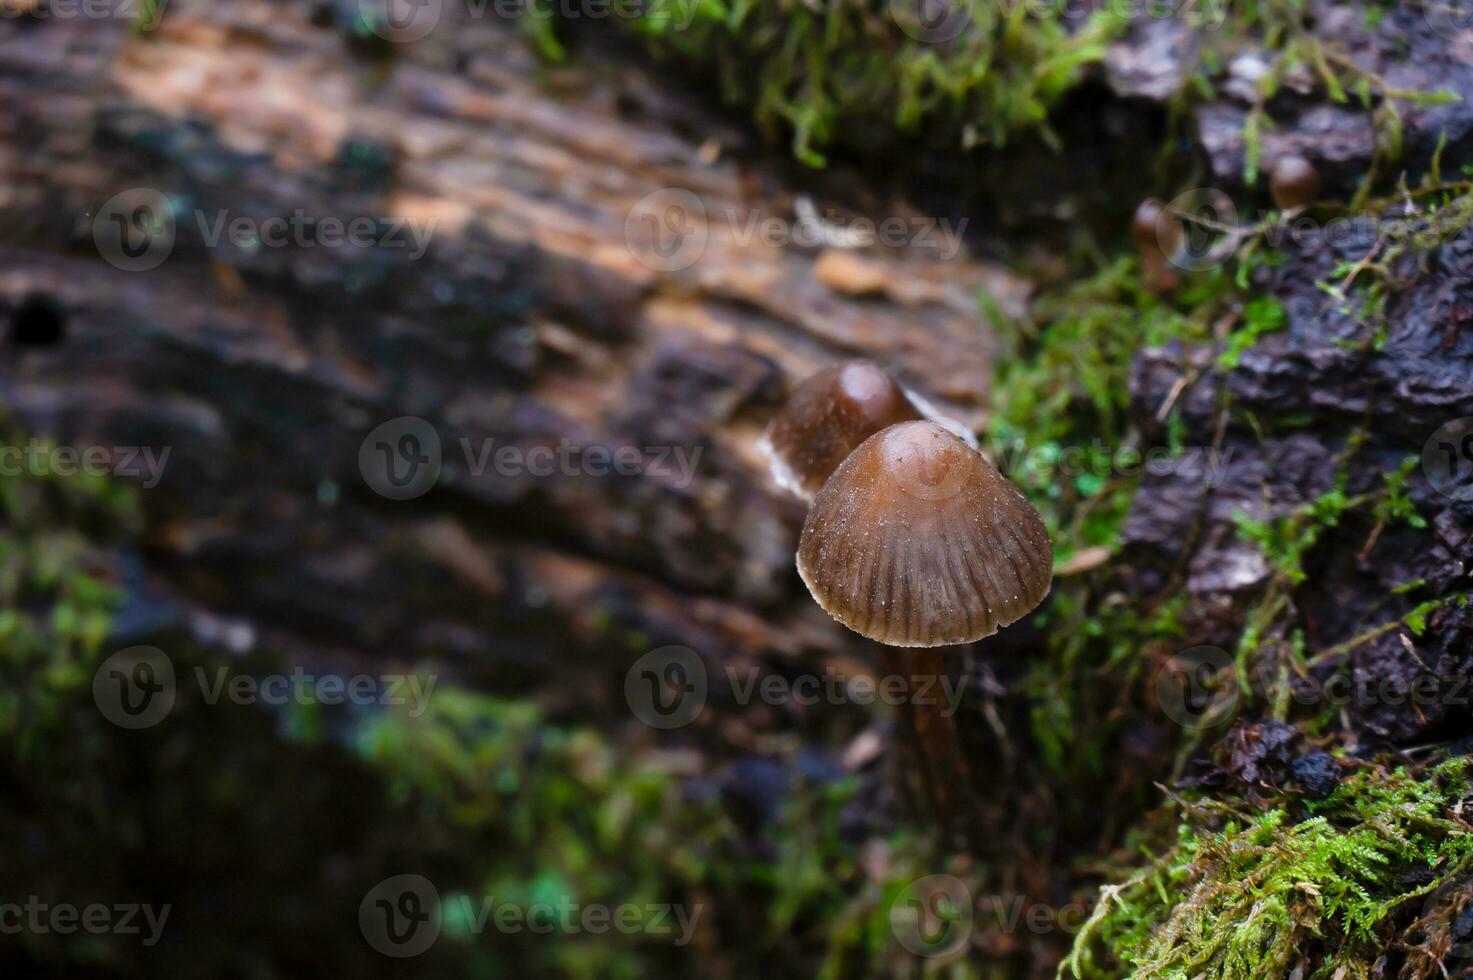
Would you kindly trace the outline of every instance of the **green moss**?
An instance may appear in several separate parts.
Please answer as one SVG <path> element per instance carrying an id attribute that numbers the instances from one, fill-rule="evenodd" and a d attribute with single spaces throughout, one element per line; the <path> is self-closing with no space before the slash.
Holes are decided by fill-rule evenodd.
<path id="1" fill-rule="evenodd" d="M 578 904 L 675 903 L 701 907 L 700 917 L 719 934 L 724 956 L 754 967 L 769 956 L 816 955 L 828 976 L 883 976 L 910 954 L 899 948 L 889 926 L 888 902 L 905 883 L 928 872 L 932 841 L 906 832 L 869 836 L 866 846 L 884 849 L 883 875 L 874 880 L 861 862 L 860 842 L 847 839 L 839 822 L 857 787 L 856 780 L 794 781 L 774 821 L 753 833 L 739 826 L 708 783 L 702 791 L 670 771 L 674 758 L 652 750 L 617 749 L 597 731 L 553 725 L 530 703 L 499 700 L 452 688 L 441 688 L 420 718 L 401 710 L 380 716 L 357 733 L 356 751 L 385 777 L 397 806 L 417 808 L 430 824 L 449 829 L 473 887 L 466 893 L 473 903 L 485 895 L 524 904 L 567 897 Z M 490 971 L 534 966 L 557 975 L 599 978 L 673 973 L 683 952 L 658 937 L 578 934 L 548 944 L 535 935 L 496 935 L 494 943 L 465 929 L 447 928 L 476 969 Z"/>
<path id="2" fill-rule="evenodd" d="M 1214 323 L 1226 312 L 1241 310 L 1245 301 L 1229 267 L 1193 274 L 1172 294 L 1162 297 L 1145 286 L 1136 260 L 1123 258 L 1036 300 L 1025 320 L 1009 321 L 983 299 L 999 343 L 987 446 L 1003 470 L 1023 488 L 1043 514 L 1055 544 L 1055 564 L 1062 569 L 1084 554 L 1113 551 L 1139 483 L 1139 473 L 1127 464 L 1148 447 L 1129 421 L 1129 372 L 1139 350 L 1172 342 L 1209 343 Z M 1177 637 L 1180 603 L 1168 595 L 1128 605 L 1111 598 L 1090 575 L 1057 577 L 1050 603 L 1038 619 L 1049 631 L 1050 652 L 1031 669 L 1024 689 L 1032 704 L 1033 735 L 1060 786 L 1087 785 L 1100 776 L 1111 729 L 1125 717 L 1113 697 L 1133 686 L 1144 663 L 1141 646 Z M 1168 424 L 1168 452 L 1183 452 L 1181 426 Z M 1111 686 L 1097 683 L 1103 673 L 1112 675 Z"/>
<path id="3" fill-rule="evenodd" d="M 1335 486 L 1313 500 L 1296 507 L 1287 515 L 1259 520 L 1240 511 L 1233 514 L 1239 537 L 1259 548 L 1266 561 L 1286 586 L 1298 585 L 1306 579 L 1303 563 L 1306 554 L 1316 545 L 1327 530 L 1338 526 L 1344 514 L 1364 505 L 1368 498 L 1364 496 L 1350 497 L 1345 492 L 1348 470 L 1342 464 Z"/>
<path id="4" fill-rule="evenodd" d="M 1102 977 L 1243 978 L 1287 975 L 1303 960 L 1307 977 L 1366 977 L 1398 926 L 1416 916 L 1418 901 L 1473 863 L 1473 835 L 1458 813 L 1468 790 L 1468 762 L 1455 760 L 1421 773 L 1366 767 L 1350 776 L 1325 801 L 1249 815 L 1223 803 L 1178 801 L 1181 819 L 1175 843 L 1121 883 L 1106 888 L 1059 973 L 1081 979 Z"/>
<path id="5" fill-rule="evenodd" d="M 14 738 L 19 751 L 26 754 L 57 720 L 67 694 L 90 683 L 94 660 L 107 636 L 112 615 L 123 596 L 108 576 L 98 541 L 135 529 L 141 524 L 135 491 L 109 480 L 86 474 L 69 477 L 23 472 L 0 476 L 0 737 Z M 0 444 L 24 445 L 30 440 L 0 416 Z"/>
<path id="6" fill-rule="evenodd" d="M 652 0 L 636 24 L 661 49 L 719 69 L 727 96 L 753 107 L 761 124 L 791 131 L 794 154 L 813 166 L 824 164 L 823 150 L 842 131 L 875 124 L 912 134 L 923 122 L 940 121 L 961 132 L 963 145 L 1000 144 L 1021 129 L 1047 133 L 1047 110 L 1080 78 L 1081 67 L 1104 57 L 1105 43 L 1124 25 L 1120 16 L 1101 13 L 1068 28 L 1057 11 L 1035 17 L 1026 5 L 1000 5 L 982 0 L 960 0 L 947 17 L 959 33 L 943 28 L 935 43 L 920 39 L 938 36 L 914 18 L 917 5 L 876 0 L 842 0 L 821 6 L 790 0 Z"/>
<path id="7" fill-rule="evenodd" d="M 1239 365 L 1242 355 L 1255 344 L 1262 335 L 1284 330 L 1288 323 L 1287 313 L 1282 304 L 1272 297 L 1256 297 L 1248 302 L 1244 307 L 1241 327 L 1230 335 L 1225 349 L 1219 357 L 1219 366 L 1226 370 L 1231 370 Z"/>

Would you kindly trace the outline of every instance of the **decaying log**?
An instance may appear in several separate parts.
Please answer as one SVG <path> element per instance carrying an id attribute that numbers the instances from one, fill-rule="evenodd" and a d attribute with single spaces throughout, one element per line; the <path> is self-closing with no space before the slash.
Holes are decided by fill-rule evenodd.
<path id="1" fill-rule="evenodd" d="M 249 626 L 243 636 L 306 656 L 448 664 L 505 691 L 571 667 L 619 676 L 644 648 L 681 642 L 712 658 L 811 655 L 862 664 L 862 646 L 809 602 L 792 568 L 802 508 L 773 487 L 755 445 L 784 384 L 840 356 L 873 355 L 950 413 L 983 426 L 992 346 L 972 294 L 980 287 L 1016 311 L 1025 289 L 995 266 L 931 246 L 810 247 L 746 237 L 753 221 L 797 222 L 800 200 L 750 149 L 749 138 L 650 74 L 590 47 L 572 69 L 540 67 L 511 23 L 463 18 L 415 44 L 363 55 L 309 3 L 231 4 L 172 5 L 158 28 L 136 36 L 122 20 L 0 21 L 0 224 L 9 229 L 0 269 L 0 311 L 16 334 L 40 314 L 62 327 L 60 343 L 10 347 L 0 365 L 0 397 L 25 430 L 76 445 L 173 447 L 162 482 L 142 494 L 152 525 L 145 547 L 148 595 L 194 623 L 202 610 Z M 359 448 L 374 427 L 400 416 L 421 416 L 439 432 L 446 463 L 436 488 L 412 501 L 381 499 L 359 473 Z M 94 240 L 95 220 L 111 196 L 139 187 L 168 194 L 176 212 L 171 249 L 156 269 L 128 272 L 106 262 Z M 625 231 L 642 198 L 670 188 L 698 195 L 710 236 L 697 262 L 663 272 Z M 472 472 L 485 447 L 556 448 L 566 441 L 578 469 L 589 447 L 638 449 L 640 474 Z M 392 242 L 331 248 L 312 239 L 327 218 L 434 229 L 422 253 Z M 212 234 L 232 220 L 299 217 L 308 231 L 284 248 Z M 591 709 L 619 691 L 618 684 L 569 685 L 556 696 Z M 652 462 L 669 449 L 696 460 L 693 480 Z M 830 221 L 859 210 L 813 189 L 813 205 Z M 938 245 L 944 230 L 914 221 Z"/>

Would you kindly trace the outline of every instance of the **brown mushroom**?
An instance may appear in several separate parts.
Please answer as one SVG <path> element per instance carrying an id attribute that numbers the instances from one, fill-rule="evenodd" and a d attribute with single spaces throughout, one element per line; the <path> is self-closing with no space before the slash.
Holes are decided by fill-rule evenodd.
<path id="1" fill-rule="evenodd" d="M 867 438 L 890 425 L 923 417 L 919 408 L 883 369 L 868 360 L 851 360 L 823 369 L 797 386 L 774 421 L 763 443 L 773 462 L 773 475 L 779 484 L 805 498 L 811 498 L 846 457 Z"/>
<path id="2" fill-rule="evenodd" d="M 940 646 L 978 640 L 1026 615 L 1046 597 L 1052 578 L 1052 552 L 1044 522 L 1017 488 L 1000 475 L 977 449 L 943 426 L 926 420 L 895 424 L 868 438 L 841 464 L 815 497 L 802 533 L 797 560 L 800 575 L 820 606 L 844 625 L 878 642 L 883 675 L 925 679 L 926 687 L 911 687 L 916 696 L 896 702 L 897 729 L 915 755 L 902 771 L 918 781 L 945 833 L 963 832 L 980 848 L 988 831 L 978 823 L 977 781 L 951 713 L 936 700 L 919 696 L 947 671 Z"/>
<path id="3" fill-rule="evenodd" d="M 1132 218 L 1132 232 L 1141 256 L 1146 281 L 1154 291 L 1163 292 L 1175 287 L 1178 279 L 1176 271 L 1170 267 L 1170 260 L 1181 248 L 1183 237 L 1181 223 L 1164 202 L 1154 198 L 1148 198 L 1139 205 Z"/>
<path id="4" fill-rule="evenodd" d="M 1276 206 L 1285 210 L 1305 207 L 1317 200 L 1321 187 L 1321 179 L 1317 170 L 1310 161 L 1300 155 L 1287 155 L 1277 160 L 1270 173 L 1270 192 Z"/>
<path id="5" fill-rule="evenodd" d="M 882 644 L 901 647 L 928 647 L 968 643 L 988 636 L 1028 614 L 1047 596 L 1052 580 L 1052 550 L 1044 522 L 1023 495 L 977 451 L 942 426 L 925 420 L 896 424 L 867 439 L 838 468 L 816 496 L 802 531 L 797 558 L 798 572 L 820 606 L 841 623 Z"/>

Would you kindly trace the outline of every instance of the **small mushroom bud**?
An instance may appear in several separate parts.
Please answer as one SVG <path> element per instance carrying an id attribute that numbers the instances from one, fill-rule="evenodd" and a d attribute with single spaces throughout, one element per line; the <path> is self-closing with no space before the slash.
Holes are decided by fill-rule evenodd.
<path id="1" fill-rule="evenodd" d="M 797 559 L 798 572 L 820 606 L 843 625 L 882 644 L 906 647 L 930 647 L 973 642 L 1023 617 L 1045 599 L 1052 582 L 1052 549 L 1043 520 L 1022 494 L 978 452 L 955 434 L 931 421 L 915 421 L 896 424 L 869 438 L 841 464 L 815 498 L 802 531 Z"/>
<path id="2" fill-rule="evenodd" d="M 1156 257 L 1167 259 L 1179 249 L 1182 241 L 1182 232 L 1179 220 L 1170 211 L 1165 203 L 1156 198 L 1148 198 L 1139 205 L 1133 217 L 1132 230 L 1139 251 L 1148 258 Z"/>
<path id="3" fill-rule="evenodd" d="M 1180 222 L 1160 199 L 1148 198 L 1139 205 L 1132 219 L 1132 232 L 1141 255 L 1144 278 L 1149 288 L 1161 294 L 1175 287 L 1179 278 L 1175 269 L 1170 267 L 1169 260 L 1181 248 L 1183 233 Z"/>
<path id="4" fill-rule="evenodd" d="M 774 477 L 780 485 L 805 498 L 811 498 L 846 457 L 868 437 L 895 423 L 923 418 L 922 413 L 901 388 L 882 368 L 868 360 L 852 360 L 823 369 L 797 386 L 774 421 L 763 443 L 772 460 Z"/>
<path id="5" fill-rule="evenodd" d="M 1321 179 L 1317 170 L 1310 161 L 1300 155 L 1288 155 L 1278 159 L 1270 174 L 1270 192 L 1276 206 L 1285 210 L 1305 207 L 1317 200 L 1321 187 Z"/>

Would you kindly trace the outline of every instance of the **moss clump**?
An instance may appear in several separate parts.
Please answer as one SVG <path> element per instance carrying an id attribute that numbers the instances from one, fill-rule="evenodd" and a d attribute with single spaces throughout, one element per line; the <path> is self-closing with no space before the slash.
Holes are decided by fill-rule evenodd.
<path id="1" fill-rule="evenodd" d="M 756 783 L 781 785 L 774 810 L 751 826 L 736 816 L 747 808 L 724 799 L 723 779 L 686 780 L 670 770 L 673 759 L 658 752 L 616 747 L 597 731 L 551 724 L 536 706 L 441 687 L 422 716 L 396 711 L 378 716 L 352 736 L 359 755 L 386 779 L 393 801 L 444 833 L 463 873 L 463 890 L 442 894 L 446 933 L 474 975 L 553 975 L 571 977 L 631 977 L 685 973 L 715 947 L 740 975 L 760 973 L 774 957 L 805 964 L 800 972 L 835 977 L 892 976 L 909 957 L 890 931 L 889 905 L 908 882 L 930 872 L 928 838 L 871 824 L 872 805 L 851 807 L 861 786 L 856 776 L 810 779 L 774 761 L 735 774 L 728 789 L 744 794 Z M 505 935 L 473 928 L 485 896 L 525 907 L 564 900 L 580 905 L 679 904 L 694 917 L 695 939 L 678 947 L 670 935 L 569 934 L 552 943 L 527 932 Z"/>
<path id="2" fill-rule="evenodd" d="M 47 472 L 22 471 L 0 476 L 0 652 L 0 738 L 13 738 L 20 752 L 27 753 L 56 721 L 67 693 L 90 683 L 94 660 L 108 634 L 111 615 L 124 598 L 111 575 L 105 553 L 97 542 L 141 526 L 136 492 L 111 480 L 85 474 L 63 477 Z M 30 440 L 0 416 L 0 445 L 24 446 Z"/>
<path id="3" fill-rule="evenodd" d="M 1109 697 L 1128 691 L 1142 669 L 1141 644 L 1175 635 L 1175 605 L 1168 596 L 1129 605 L 1110 600 L 1092 576 L 1068 574 L 1072 562 L 1093 552 L 1103 556 L 1113 551 L 1139 484 L 1139 455 L 1155 447 L 1178 453 L 1182 447 L 1168 435 L 1169 446 L 1153 447 L 1130 422 L 1130 365 L 1140 349 L 1179 341 L 1202 344 L 1213 340 L 1213 323 L 1244 305 L 1244 294 L 1227 269 L 1202 272 L 1166 298 L 1146 288 L 1136 259 L 1121 258 L 1036 300 L 1026 320 L 1008 321 L 983 297 L 999 342 L 988 447 L 1008 476 L 1024 489 L 1043 514 L 1055 544 L 1055 565 L 1062 570 L 1040 622 L 1049 628 L 1050 653 L 1029 674 L 1024 691 L 1032 704 L 1033 734 L 1061 788 L 1061 800 L 1072 796 L 1066 788 L 1098 780 L 1110 751 L 1109 730 L 1129 719 Z M 1102 687 L 1097 679 L 1108 671 L 1120 684 Z"/>
<path id="4" fill-rule="evenodd" d="M 1000 5 L 982 0 L 954 0 L 937 20 L 922 20 L 918 4 L 869 0 L 841 0 L 821 6 L 789 0 L 652 0 L 635 24 L 661 48 L 719 68 L 727 97 L 753 106 L 760 124 L 791 129 L 795 155 L 815 167 L 826 162 L 821 150 L 842 131 L 877 124 L 912 133 L 924 121 L 940 118 L 961 131 L 963 144 L 1002 143 L 1014 132 L 1030 128 L 1048 134 L 1046 119 L 1050 106 L 1079 80 L 1081 67 L 1104 57 L 1106 43 L 1125 23 L 1119 15 L 1097 13 L 1080 23 L 1067 25 L 1062 6 L 1040 14 L 1024 5 Z"/>
<path id="5" fill-rule="evenodd" d="M 1400 925 L 1417 916 L 1421 901 L 1473 864 L 1473 831 L 1459 813 L 1469 789 L 1467 760 L 1454 760 L 1420 773 L 1368 767 L 1349 777 L 1323 802 L 1283 806 L 1258 814 L 1244 813 L 1225 803 L 1178 801 L 1183 817 L 1174 846 L 1123 882 L 1106 888 L 1059 974 L 1081 978 L 1114 977 L 1245 978 L 1289 975 L 1298 967 L 1304 977 L 1366 977 Z"/>

